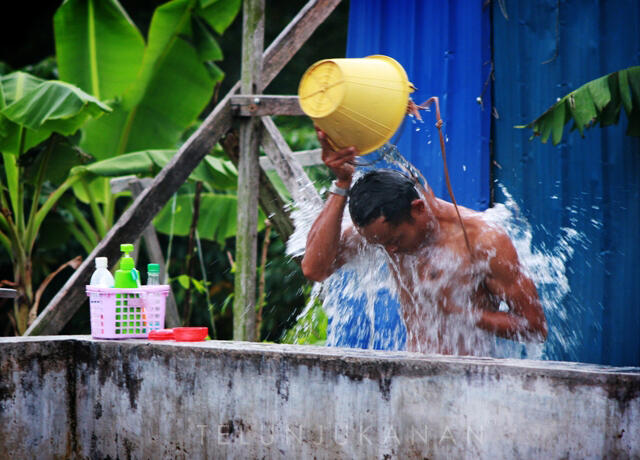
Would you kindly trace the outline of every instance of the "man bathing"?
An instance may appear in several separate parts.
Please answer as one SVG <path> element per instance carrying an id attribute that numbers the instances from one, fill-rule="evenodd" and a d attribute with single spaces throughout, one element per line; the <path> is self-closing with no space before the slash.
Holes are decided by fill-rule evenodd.
<path id="1" fill-rule="evenodd" d="M 485 354 L 488 333 L 514 340 L 543 342 L 547 335 L 546 321 L 534 283 L 523 273 L 515 248 L 504 231 L 484 220 L 482 213 L 459 207 L 466 237 L 453 204 L 440 199 L 399 172 L 390 170 L 375 170 L 364 175 L 351 186 L 355 169 L 353 165 L 357 152 L 353 147 L 336 151 L 330 145 L 324 132 L 318 130 L 323 160 L 336 176 L 327 201 L 309 232 L 302 268 L 306 277 L 314 281 L 323 281 L 353 257 L 367 244 L 384 248 L 397 287 L 407 334 L 407 350 L 433 353 L 470 355 Z M 347 198 L 353 226 L 342 231 L 341 225 Z"/>

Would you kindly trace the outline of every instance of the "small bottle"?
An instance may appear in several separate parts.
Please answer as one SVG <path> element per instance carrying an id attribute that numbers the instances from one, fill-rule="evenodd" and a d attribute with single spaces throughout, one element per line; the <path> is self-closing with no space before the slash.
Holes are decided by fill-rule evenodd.
<path id="1" fill-rule="evenodd" d="M 108 261 L 106 257 L 97 257 L 95 260 L 96 269 L 92 275 L 90 281 L 90 285 L 99 287 L 108 288 L 114 288 L 114 279 L 112 275 L 107 268 Z"/>
<path id="2" fill-rule="evenodd" d="M 160 285 L 160 268 L 159 264 L 149 263 L 147 269 L 147 286 L 156 285 Z"/>
<path id="3" fill-rule="evenodd" d="M 138 288 L 140 284 L 139 277 L 139 273 L 135 268 L 134 259 L 127 254 L 134 250 L 133 244 L 121 244 L 121 250 L 124 254 L 120 261 L 120 269 L 116 271 L 115 278 L 115 287 L 124 289 L 131 288 Z"/>

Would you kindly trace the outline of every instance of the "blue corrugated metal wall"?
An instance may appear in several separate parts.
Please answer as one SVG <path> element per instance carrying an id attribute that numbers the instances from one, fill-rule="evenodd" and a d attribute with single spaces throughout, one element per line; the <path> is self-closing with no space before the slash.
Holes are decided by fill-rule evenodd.
<path id="1" fill-rule="evenodd" d="M 491 104 L 489 10 L 482 8 L 481 3 L 429 2 L 418 0 L 397 1 L 387 0 L 351 0 L 350 9 L 347 57 L 362 57 L 373 54 L 384 54 L 392 57 L 401 63 L 417 90 L 412 96 L 416 103 L 421 103 L 432 96 L 438 96 L 447 139 L 447 156 L 452 185 L 458 203 L 474 209 L 486 209 L 489 203 L 489 145 Z M 365 311 L 366 298 L 365 294 L 342 298 L 333 308 L 334 314 L 329 320 L 328 343 L 332 345 L 382 349 L 401 349 L 406 339 L 397 301 L 383 288 L 377 294 L 374 307 L 374 331 Z M 433 112 L 423 112 L 424 124 L 406 122 L 394 139 L 401 153 L 422 172 L 437 196 L 448 199 L 437 132 L 434 126 L 436 120 Z M 342 282 L 351 275 L 344 273 Z M 476 101 L 479 96 L 483 100 L 481 104 Z"/>
<path id="2" fill-rule="evenodd" d="M 455 196 L 459 203 L 474 209 L 486 209 L 489 203 L 489 148 L 491 100 L 490 75 L 490 10 L 482 8 L 482 2 L 448 2 L 413 0 L 398 1 L 388 0 L 351 0 L 347 49 L 347 57 L 362 57 L 373 54 L 385 54 L 402 63 L 412 83 L 419 89 L 411 96 L 416 103 L 421 103 L 432 96 L 438 96 L 448 142 L 446 146 L 449 171 Z M 438 197 L 448 198 L 442 171 L 442 162 L 434 113 L 423 113 L 426 125 L 406 124 L 399 138 L 398 147 L 401 153 L 422 172 Z M 476 102 L 477 97 L 483 97 L 483 105 Z"/>
<path id="3" fill-rule="evenodd" d="M 505 1 L 493 3 L 493 49 L 495 69 L 494 102 L 499 118 L 494 121 L 494 158 L 501 168 L 493 168 L 495 176 L 519 202 L 522 210 L 534 226 L 534 243 L 538 246 L 554 247 L 562 228 L 573 228 L 584 236 L 583 244 L 577 244 L 567 270 L 571 293 L 562 306 L 582 336 L 574 355 L 560 358 L 617 365 L 640 365 L 640 248 L 638 244 L 640 217 L 640 143 L 638 139 L 625 136 L 626 116 L 622 115 L 619 125 L 588 130 L 583 139 L 578 132 L 568 133 L 567 125 L 562 143 L 556 146 L 540 144 L 539 140 L 529 141 L 530 132 L 512 128 L 530 122 L 566 93 L 599 76 L 640 63 L 640 2 L 587 0 Z"/>
<path id="4" fill-rule="evenodd" d="M 433 95 L 440 97 L 448 138 L 447 150 L 454 191 L 459 202 L 474 209 L 485 209 L 489 195 L 489 127 L 492 102 L 487 84 L 493 47 L 495 116 L 491 135 L 495 165 L 490 172 L 512 194 L 533 227 L 535 247 L 553 249 L 563 228 L 573 228 L 582 236 L 566 266 L 571 292 L 552 314 L 568 314 L 565 324 L 578 330 L 579 341 L 556 358 L 617 365 L 640 365 L 640 251 L 637 241 L 640 231 L 640 141 L 624 135 L 627 120 L 623 114 L 620 126 L 592 129 L 582 139 L 578 133 L 566 133 L 562 144 L 556 147 L 529 140 L 530 132 L 513 128 L 533 120 L 559 97 L 598 76 L 640 63 L 640 7 L 637 1 L 524 0 L 491 2 L 492 7 L 482 8 L 483 2 L 445 2 L 410 0 L 351 0 L 347 56 L 355 58 L 377 53 L 390 55 L 401 63 L 419 90 L 413 97 L 418 103 Z M 431 143 L 410 124 L 404 127 L 399 143 L 400 152 L 422 171 L 438 196 L 446 198 L 436 131 L 431 124 Z M 498 202 L 503 199 L 499 188 L 495 189 Z M 482 106 L 475 101 L 478 96 L 484 97 Z M 426 114 L 429 124 L 434 115 Z"/>

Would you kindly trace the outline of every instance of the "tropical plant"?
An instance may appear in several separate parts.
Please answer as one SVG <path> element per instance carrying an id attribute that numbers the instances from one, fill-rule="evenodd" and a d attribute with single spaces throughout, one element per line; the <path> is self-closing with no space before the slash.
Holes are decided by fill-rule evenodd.
<path id="1" fill-rule="evenodd" d="M 75 156 L 69 153 L 73 149 L 64 136 L 72 135 L 89 120 L 111 110 L 108 106 L 75 86 L 60 81 L 43 80 L 22 71 L 0 77 L 0 151 L 2 155 L 5 179 L 1 181 L 0 202 L 2 212 L 0 216 L 0 242 L 10 255 L 14 270 L 14 282 L 19 294 L 14 307 L 15 327 L 20 334 L 26 330 L 29 314 L 33 304 L 32 267 L 31 260 L 37 236 L 45 218 L 68 188 L 76 182 L 76 177 L 66 177 L 66 170 Z M 45 198 L 42 192 L 46 181 L 54 190 Z"/>
<path id="2" fill-rule="evenodd" d="M 68 229 L 89 253 L 112 225 L 116 211 L 115 198 L 109 187 L 109 177 L 80 168 L 69 174 L 73 167 L 97 159 L 109 159 L 132 151 L 150 149 L 172 149 L 159 155 L 165 162 L 174 153 L 183 132 L 193 123 L 212 97 L 216 85 L 225 74 L 214 63 L 223 57 L 212 31 L 221 34 L 237 15 L 241 0 L 174 0 L 159 6 L 153 14 L 147 42 L 116 0 L 66 0 L 54 16 L 55 43 L 60 81 L 49 81 L 21 72 L 3 76 L 0 88 L 0 149 L 6 181 L 1 191 L 0 242 L 10 254 L 14 270 L 14 282 L 20 292 L 14 311 L 17 332 L 22 333 L 27 325 L 29 312 L 34 313 L 31 260 L 37 236 L 45 218 L 55 205 L 65 214 Z M 91 224 L 76 200 L 63 195 L 70 187 L 81 202 L 87 203 L 94 220 Z M 205 163 L 213 168 L 222 167 L 212 160 Z M 44 190 L 52 192 L 43 200 Z M 81 135 L 70 137 L 81 128 Z"/>
<path id="3" fill-rule="evenodd" d="M 238 13 L 241 0 L 173 0 L 157 7 L 152 17 L 146 42 L 139 30 L 116 0 L 67 0 L 57 11 L 54 18 L 55 43 L 60 78 L 74 84 L 102 100 L 107 100 L 113 109 L 106 117 L 85 124 L 79 147 L 99 161 L 116 157 L 126 153 L 168 148 L 175 152 L 183 132 L 191 126 L 212 98 L 216 84 L 225 76 L 215 63 L 224 58 L 212 31 L 222 34 Z M 83 225 L 74 231 L 84 233 L 84 241 L 93 245 L 104 236 L 113 223 L 116 197 L 111 193 L 108 174 L 80 174 L 73 191 L 79 200 L 89 205 L 93 220 L 93 226 Z M 71 209 L 75 216 L 79 215 L 77 209 Z"/>
<path id="4" fill-rule="evenodd" d="M 584 130 L 599 125 L 603 127 L 618 123 L 621 110 L 623 106 L 628 118 L 627 136 L 640 136 L 640 66 L 634 66 L 600 77 L 585 84 L 561 98 L 534 121 L 526 125 L 516 126 L 518 128 L 532 128 L 534 136 L 540 136 L 541 141 L 545 144 L 551 134 L 553 144 L 557 145 L 562 139 L 564 125 L 571 120 L 575 121 L 571 130 L 578 129 L 584 137 Z"/>

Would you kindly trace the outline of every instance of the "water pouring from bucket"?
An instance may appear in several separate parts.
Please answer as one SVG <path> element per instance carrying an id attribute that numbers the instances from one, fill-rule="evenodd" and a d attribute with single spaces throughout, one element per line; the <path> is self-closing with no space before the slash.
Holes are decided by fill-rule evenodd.
<path id="1" fill-rule="evenodd" d="M 338 150 L 354 146 L 360 155 L 368 154 L 378 149 L 388 142 L 399 128 L 408 112 L 422 121 L 419 110 L 428 110 L 431 104 L 435 104 L 436 126 L 439 132 L 440 144 L 443 157 L 443 165 L 447 188 L 458 217 L 470 255 L 472 255 L 469 239 L 454 196 L 448 173 L 445 144 L 438 98 L 433 96 L 420 105 L 415 104 L 409 96 L 416 88 L 410 83 L 403 67 L 393 58 L 382 55 L 374 55 L 364 58 L 325 59 L 313 64 L 304 74 L 299 85 L 299 99 L 302 110 L 313 120 L 316 127 L 326 134 L 328 141 L 334 149 Z M 421 186 L 427 183 L 420 173 L 413 169 L 407 171 Z"/>
<path id="2" fill-rule="evenodd" d="M 407 331 L 407 350 L 453 354 L 486 354 L 487 335 L 527 341 L 544 341 L 547 333 L 545 317 L 534 285 L 521 269 L 514 246 L 505 232 L 482 218 L 482 214 L 468 209 L 459 210 L 447 178 L 452 204 L 437 198 L 420 179 L 421 175 L 408 168 L 405 175 L 396 171 L 377 169 L 360 176 L 355 171 L 356 155 L 370 153 L 388 142 L 409 112 L 419 116 L 419 111 L 434 103 L 443 156 L 445 176 L 448 175 L 438 100 L 432 97 L 422 105 L 416 105 L 408 99 L 412 88 L 402 67 L 389 57 L 373 56 L 364 59 L 326 60 L 315 64 L 304 74 L 299 91 L 301 108 L 314 120 L 323 152 L 323 161 L 336 176 L 327 200 L 308 233 L 302 267 L 305 277 L 315 281 L 324 281 L 355 260 L 368 246 L 382 251 L 395 285 Z M 380 284 L 366 279 L 359 271 L 355 276 L 357 284 Z M 343 226 L 347 202 L 352 225 Z M 381 268 L 380 264 L 370 268 L 375 272 Z"/>

